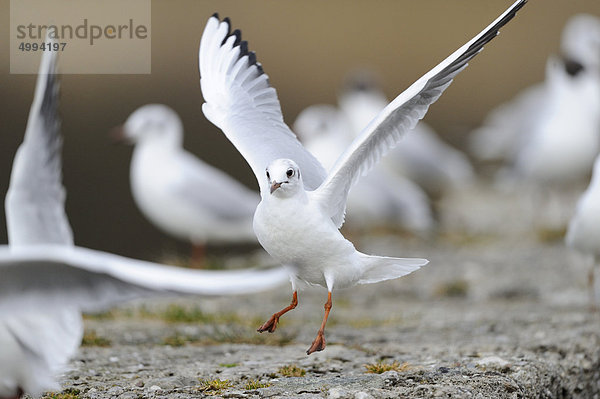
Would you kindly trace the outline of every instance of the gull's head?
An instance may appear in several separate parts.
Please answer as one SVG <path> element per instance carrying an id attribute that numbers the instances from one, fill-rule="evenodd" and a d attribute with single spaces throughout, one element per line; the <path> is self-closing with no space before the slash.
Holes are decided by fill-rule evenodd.
<path id="1" fill-rule="evenodd" d="M 158 142 L 164 145 L 170 144 L 179 147 L 182 143 L 182 124 L 178 115 L 170 108 L 164 105 L 158 104 L 149 104 L 139 108 L 130 115 L 120 130 L 120 139 L 131 143 L 150 142 Z"/>
<path id="2" fill-rule="evenodd" d="M 572 63 L 578 63 L 584 68 L 593 68 L 597 71 L 600 67 L 600 18 L 587 14 L 578 14 L 569 19 L 562 33 L 561 40 L 561 51 L 566 59 Z"/>
<path id="3" fill-rule="evenodd" d="M 269 165 L 266 169 L 266 176 L 270 190 L 271 195 L 275 195 L 281 197 L 289 197 L 296 193 L 299 189 L 303 189 L 303 185 L 299 168 L 295 162 L 289 159 L 277 159 L 269 164 Z"/>

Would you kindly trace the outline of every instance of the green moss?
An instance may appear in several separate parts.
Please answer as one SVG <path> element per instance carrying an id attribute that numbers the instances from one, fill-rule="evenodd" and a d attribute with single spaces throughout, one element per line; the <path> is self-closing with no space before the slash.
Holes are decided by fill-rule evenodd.
<path id="1" fill-rule="evenodd" d="M 97 333 L 93 330 L 85 332 L 82 341 L 81 346 L 88 346 L 107 347 L 111 346 L 111 341 L 108 339 L 97 335 Z"/>
<path id="2" fill-rule="evenodd" d="M 205 323 L 214 321 L 214 318 L 206 314 L 196 307 L 188 308 L 178 305 L 173 304 L 168 306 L 164 312 L 160 315 L 162 319 L 168 322 L 193 323 Z"/>
<path id="3" fill-rule="evenodd" d="M 187 343 L 191 343 L 195 342 L 195 340 L 189 337 L 180 335 L 179 334 L 175 334 L 175 335 L 164 338 L 162 342 L 165 346 L 166 345 L 174 347 L 180 347 L 186 345 Z"/>
<path id="4" fill-rule="evenodd" d="M 367 373 L 380 374 L 389 371 L 395 371 L 400 372 L 408 370 L 410 367 L 408 363 L 403 363 L 401 364 L 395 361 L 392 363 L 386 363 L 382 361 L 377 361 L 379 362 L 369 364 L 365 364 L 365 368 Z"/>
<path id="5" fill-rule="evenodd" d="M 52 393 L 54 392 L 47 393 L 42 396 L 42 399 L 79 399 L 80 397 L 80 390 L 73 388 L 68 388 L 59 393 Z"/>
<path id="6" fill-rule="evenodd" d="M 306 374 L 306 370 L 294 364 L 290 365 L 288 365 L 281 367 L 278 371 L 282 376 L 289 377 L 301 377 L 305 375 Z"/>
<path id="7" fill-rule="evenodd" d="M 234 386 L 229 380 L 224 380 L 216 379 L 214 380 L 200 380 L 200 385 L 199 390 L 205 392 L 219 392 L 223 390 Z"/>
<path id="8" fill-rule="evenodd" d="M 257 379 L 255 380 L 251 380 L 246 383 L 244 387 L 245 390 L 253 390 L 257 389 L 270 387 L 272 385 L 269 383 L 265 383 L 261 382 Z"/>

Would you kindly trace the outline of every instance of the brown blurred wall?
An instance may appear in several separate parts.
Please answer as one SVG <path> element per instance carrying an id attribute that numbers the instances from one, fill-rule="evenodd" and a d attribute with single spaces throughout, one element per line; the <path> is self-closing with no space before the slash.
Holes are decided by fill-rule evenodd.
<path id="1" fill-rule="evenodd" d="M 64 158 L 64 182 L 68 191 L 67 208 L 77 244 L 142 258 L 156 258 L 163 249 L 184 251 L 188 247 L 160 233 L 141 216 L 132 201 L 128 183 L 128 168 L 131 148 L 112 145 L 107 138 L 108 130 L 124 121 L 133 110 L 146 103 L 165 103 L 181 114 L 186 130 L 185 146 L 206 161 L 223 169 L 252 187 L 256 186 L 254 178 L 242 158 L 221 133 L 205 119 L 201 111 L 202 97 L 198 85 L 197 48 L 206 19 L 214 12 L 230 17 L 235 28 L 240 28 L 278 91 L 286 121 L 290 124 L 304 107 L 316 103 L 335 103 L 337 90 L 344 74 L 358 67 L 369 67 L 380 74 L 388 96 L 394 96 L 482 29 L 510 5 L 511 1 L 454 0 L 302 1 L 230 1 L 154 0 L 152 4 L 152 73 L 148 75 L 67 75 L 62 77 L 61 109 L 65 139 Z M 600 16 L 600 0 L 531 0 L 522 11 L 455 81 L 428 113 L 426 119 L 447 141 L 459 143 L 470 128 L 477 125 L 492 107 L 510 98 L 521 89 L 542 79 L 547 55 L 557 51 L 561 29 L 569 16 L 583 11 Z M 9 0 L 0 0 L 0 185 L 2 197 L 8 186 L 13 155 L 22 138 L 33 93 L 35 75 L 9 75 L 8 43 L 9 25 Z M 6 243 L 5 228 L 0 226 L 0 243 Z M 5 226 L 4 215 L 0 213 L 0 225 Z"/>

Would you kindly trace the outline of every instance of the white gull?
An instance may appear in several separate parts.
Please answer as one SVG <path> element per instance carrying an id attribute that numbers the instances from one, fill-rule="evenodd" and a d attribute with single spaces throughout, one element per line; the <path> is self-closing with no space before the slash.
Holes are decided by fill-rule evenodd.
<path id="1" fill-rule="evenodd" d="M 381 111 L 365 128 L 327 173 L 321 164 L 303 147 L 283 120 L 279 101 L 254 53 L 250 53 L 238 30 L 230 33 L 230 20 L 219 21 L 217 14 L 209 19 L 201 40 L 199 54 L 200 83 L 205 102 L 202 109 L 206 117 L 223 131 L 249 164 L 257 179 L 262 199 L 254 215 L 254 229 L 261 244 L 276 260 L 289 266 L 293 292 L 292 304 L 272 316 L 259 330 L 273 332 L 281 315 L 297 306 L 297 285 L 301 281 L 326 287 L 328 294 L 323 321 L 316 338 L 308 350 L 308 354 L 325 349 L 324 329 L 332 304 L 333 287 L 341 288 L 393 279 L 406 275 L 426 264 L 428 260 L 372 256 L 361 253 L 338 230 L 343 223 L 348 192 L 359 177 L 364 174 L 424 116 L 430 104 L 437 100 L 453 79 L 484 46 L 497 35 L 499 29 L 510 20 L 527 1 L 517 1 L 497 19 L 480 33 L 419 79 Z"/>
<path id="2" fill-rule="evenodd" d="M 183 130 L 180 118 L 171 108 L 160 104 L 151 104 L 143 106 L 132 113 L 123 126 L 120 137 L 135 144 L 130 167 L 130 184 L 134 200 L 146 218 L 163 231 L 177 238 L 191 242 L 194 246 L 195 260 L 201 261 L 206 243 L 231 244 L 257 242 L 252 227 L 252 220 L 254 212 L 260 200 L 259 195 L 222 171 L 206 163 L 183 149 Z"/>

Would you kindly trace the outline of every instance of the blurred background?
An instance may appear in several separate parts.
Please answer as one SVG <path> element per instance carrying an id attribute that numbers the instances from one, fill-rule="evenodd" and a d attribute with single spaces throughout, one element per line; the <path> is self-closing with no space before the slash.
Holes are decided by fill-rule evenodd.
<path id="1" fill-rule="evenodd" d="M 410 1 L 406 0 L 302 2 L 158 0 L 152 2 L 152 73 L 148 75 L 66 75 L 62 77 L 61 110 L 64 140 L 63 163 L 64 183 L 68 192 L 66 207 L 75 235 L 76 244 L 139 258 L 154 259 L 164 251 L 188 251 L 189 245 L 164 235 L 143 217 L 134 204 L 129 187 L 129 164 L 132 148 L 112 144 L 108 137 L 109 130 L 122 123 L 133 110 L 146 103 L 165 103 L 180 114 L 185 128 L 185 147 L 209 163 L 220 168 L 254 189 L 256 182 L 248 166 L 224 135 L 202 116 L 197 59 L 198 44 L 207 19 L 214 12 L 230 17 L 234 27 L 240 29 L 278 92 L 286 122 L 291 125 L 301 109 L 316 103 L 336 103 L 338 90 L 345 75 L 359 67 L 367 67 L 379 74 L 387 95 L 391 99 L 486 26 L 508 7 L 513 1 L 447 0 Z M 493 107 L 511 98 L 524 87 L 543 80 L 547 55 L 558 51 L 561 30 L 569 16 L 583 12 L 600 15 L 600 3 L 596 0 L 531 0 L 471 64 L 431 108 L 425 119 L 445 140 L 461 148 L 468 132 L 480 123 Z M 0 193 L 6 193 L 14 153 L 22 140 L 33 95 L 35 75 L 9 75 L 9 0 L 0 0 L 0 89 Z M 4 212 L 0 212 L 0 242 L 6 243 Z"/>

